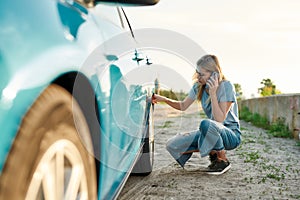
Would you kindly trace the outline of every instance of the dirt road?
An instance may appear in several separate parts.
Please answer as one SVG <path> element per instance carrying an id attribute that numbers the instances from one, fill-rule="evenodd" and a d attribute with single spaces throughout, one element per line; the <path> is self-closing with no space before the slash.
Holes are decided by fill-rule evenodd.
<path id="1" fill-rule="evenodd" d="M 300 199 L 300 149 L 295 140 L 278 138 L 275 138 L 267 134 L 265 130 L 257 128 L 245 122 L 241 122 L 243 142 L 239 148 L 232 151 L 228 151 L 228 158 L 232 164 L 232 168 L 226 173 L 220 176 L 214 176 L 206 174 L 200 171 L 209 164 L 208 158 L 200 158 L 199 154 L 195 153 L 183 169 L 177 164 L 165 149 L 166 140 L 176 134 L 187 132 L 198 128 L 199 123 L 204 116 L 199 112 L 194 112 L 198 110 L 196 104 L 185 112 L 181 112 L 170 109 L 165 105 L 158 104 L 155 108 L 155 159 L 154 170 L 149 176 L 145 177 L 131 176 L 127 182 L 118 200 L 139 200 L 144 199 L 148 200 L 167 199 L 173 200 L 212 199 Z"/>

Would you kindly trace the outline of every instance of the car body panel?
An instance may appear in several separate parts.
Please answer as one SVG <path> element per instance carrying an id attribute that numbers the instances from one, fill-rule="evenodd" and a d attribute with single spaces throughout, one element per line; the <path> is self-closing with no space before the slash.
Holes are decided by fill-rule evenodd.
<path id="1" fill-rule="evenodd" d="M 125 31 L 101 17 L 97 11 L 98 7 L 87 9 L 74 2 L 50 0 L 41 1 L 35 0 L 17 0 L 13 2 L 1 1 L 0 6 L 1 10 L 0 17 L 0 77 L 0 125 L 1 129 L 0 136 L 0 172 L 2 171 L 7 157 L 21 122 L 25 114 L 43 90 L 57 78 L 66 73 L 79 71 L 88 79 L 95 92 L 100 115 L 101 127 L 101 145 L 99 187 L 99 199 L 106 198 L 113 198 L 132 166 L 140 149 L 142 139 L 145 133 L 145 115 L 147 115 L 147 93 L 140 86 L 127 82 L 124 78 L 122 72 L 124 66 L 121 60 L 113 65 L 105 65 L 110 61 L 99 55 L 99 65 L 95 66 L 87 65 L 86 63 L 90 55 L 97 47 L 115 36 Z M 126 101 L 125 107 L 120 106 L 119 98 L 114 98 L 114 95 L 121 95 Z M 130 62 L 131 68 L 138 67 L 132 60 L 127 59 L 126 63 Z M 129 121 L 117 117 L 121 114 L 116 111 L 125 116 L 130 116 Z M 109 53 L 115 54 L 112 48 Z M 133 39 L 130 43 L 134 44 Z"/>

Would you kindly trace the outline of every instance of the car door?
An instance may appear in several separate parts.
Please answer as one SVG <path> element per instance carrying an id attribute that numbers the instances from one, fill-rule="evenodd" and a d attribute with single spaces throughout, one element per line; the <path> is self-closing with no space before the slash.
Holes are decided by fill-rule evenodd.
<path id="1" fill-rule="evenodd" d="M 101 153 L 98 159 L 101 163 L 99 179 L 99 185 L 100 193 L 108 197 L 115 196 L 114 192 L 118 191 L 118 189 L 129 174 L 133 166 L 142 147 L 142 142 L 145 136 L 146 132 L 147 98 L 151 89 L 143 87 L 139 81 L 135 80 L 138 77 L 130 76 L 131 73 L 142 66 L 136 61 L 135 56 L 137 45 L 130 32 L 126 31 L 126 27 L 123 20 L 122 12 L 119 8 L 98 4 L 91 12 L 93 20 L 101 32 L 101 36 L 104 42 L 93 51 L 83 65 L 83 71 L 94 71 L 90 76 L 93 80 L 99 106 L 101 133 Z"/>

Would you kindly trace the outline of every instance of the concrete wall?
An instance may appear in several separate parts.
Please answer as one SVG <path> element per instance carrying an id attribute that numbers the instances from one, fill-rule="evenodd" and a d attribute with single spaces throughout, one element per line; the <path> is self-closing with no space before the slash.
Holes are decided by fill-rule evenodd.
<path id="1" fill-rule="evenodd" d="M 258 113 L 262 116 L 266 117 L 271 122 L 275 122 L 280 116 L 286 119 L 286 123 L 291 131 L 293 131 L 293 135 L 295 139 L 299 139 L 298 135 L 300 127 L 300 114 L 298 114 L 300 111 L 299 102 L 300 104 L 300 93 L 297 94 L 279 95 L 249 99 L 243 100 L 239 103 L 240 110 L 243 107 L 248 107 L 251 113 Z"/>

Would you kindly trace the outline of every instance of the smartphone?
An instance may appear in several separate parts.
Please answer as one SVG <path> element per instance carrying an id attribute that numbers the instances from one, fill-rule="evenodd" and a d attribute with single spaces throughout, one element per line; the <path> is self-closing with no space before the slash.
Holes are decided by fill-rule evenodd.
<path id="1" fill-rule="evenodd" d="M 218 81 L 219 77 L 219 73 L 217 72 L 212 72 L 211 77 L 210 75 L 210 79 L 216 78 Z"/>

